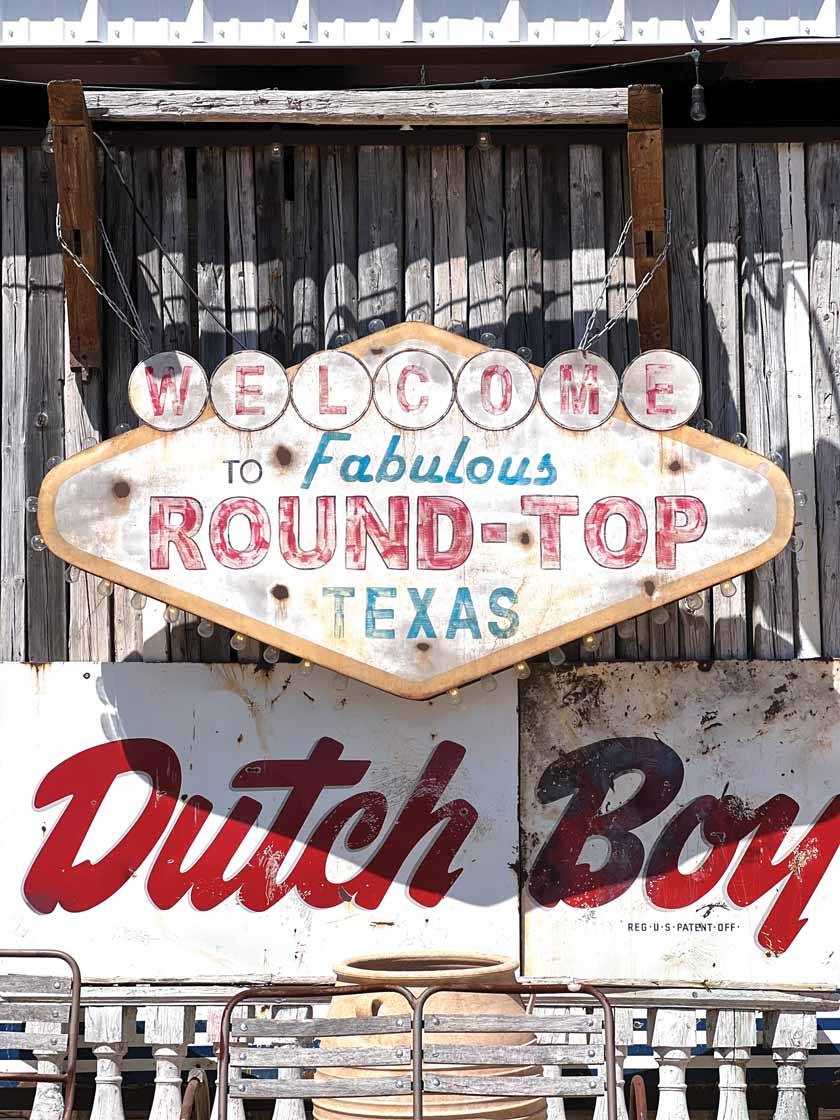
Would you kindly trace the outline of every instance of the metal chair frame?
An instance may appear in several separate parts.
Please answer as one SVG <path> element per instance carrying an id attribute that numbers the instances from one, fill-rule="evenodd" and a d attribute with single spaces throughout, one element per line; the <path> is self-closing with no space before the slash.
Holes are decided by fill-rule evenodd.
<path id="1" fill-rule="evenodd" d="M 429 999 L 440 993 L 464 992 L 482 994 L 507 994 L 535 997 L 540 995 L 583 994 L 590 996 L 603 1010 L 605 1085 L 607 1120 L 617 1120 L 617 1080 L 614 1060 L 609 1059 L 615 1055 L 615 1033 L 613 1008 L 605 994 L 591 985 L 571 981 L 557 984 L 445 984 L 425 989 L 417 997 L 405 986 L 376 983 L 355 985 L 305 985 L 290 983 L 244 990 L 230 999 L 224 1008 L 220 1025 L 218 1080 L 218 1120 L 228 1120 L 228 1106 L 232 1015 L 236 1008 L 245 1003 L 291 999 L 316 999 L 336 995 L 376 994 L 387 992 L 399 994 L 406 1000 L 411 1013 L 411 1094 L 413 1102 L 413 1120 L 423 1120 L 423 1074 L 424 1008 Z M 317 1083 L 313 1081 L 313 1090 L 305 1096 L 319 1097 Z"/>
<path id="2" fill-rule="evenodd" d="M 67 1028 L 67 1055 L 65 1072 L 57 1074 L 41 1073 L 36 1070 L 16 1072 L 0 1070 L 0 1082 L 20 1082 L 36 1085 L 40 1083 L 58 1083 L 64 1085 L 64 1108 L 61 1120 L 71 1120 L 75 1093 L 80 1015 L 81 977 L 79 966 L 73 957 L 59 950 L 0 950 L 0 958 L 29 959 L 55 959 L 63 961 L 70 969 L 71 983 L 68 1001 L 70 1006 Z M 64 997 L 50 997 L 50 1002 L 64 1002 Z M 47 999 L 36 999 L 33 1001 L 47 1003 Z M 30 1003 L 32 998 L 26 997 Z"/>

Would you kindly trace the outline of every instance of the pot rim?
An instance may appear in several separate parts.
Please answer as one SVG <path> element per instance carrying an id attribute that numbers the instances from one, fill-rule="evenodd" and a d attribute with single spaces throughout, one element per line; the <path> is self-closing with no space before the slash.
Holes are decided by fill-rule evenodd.
<path id="1" fill-rule="evenodd" d="M 517 959 L 505 955 L 446 952 L 419 952 L 379 956 L 372 954 L 355 956 L 338 963 L 334 970 L 337 977 L 345 982 L 368 983 L 379 981 L 391 983 L 435 985 L 484 978 L 490 979 L 515 972 L 518 966 Z M 402 967 L 393 967 L 398 961 Z"/>

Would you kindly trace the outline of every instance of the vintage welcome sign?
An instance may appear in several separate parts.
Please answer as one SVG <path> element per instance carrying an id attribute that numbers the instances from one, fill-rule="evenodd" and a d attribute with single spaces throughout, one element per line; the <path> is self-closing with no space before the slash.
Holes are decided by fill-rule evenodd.
<path id="1" fill-rule="evenodd" d="M 48 666 L 0 665 L 0 768 L 9 834 L 14 836 L 0 868 L 0 936 L 5 944 L 57 945 L 77 956 L 86 979 L 263 978 L 280 975 L 327 975 L 347 953 L 424 951 L 449 945 L 480 952 L 518 952 L 515 679 L 503 673 L 491 695 L 474 685 L 457 708 L 444 700 L 420 706 L 353 682 L 337 690 L 332 673 L 285 666 L 270 674 L 242 666 L 65 663 Z"/>
<path id="2" fill-rule="evenodd" d="M 530 975 L 583 974 L 612 982 L 669 981 L 763 986 L 812 984 L 836 988 L 839 974 L 835 915 L 840 875 L 840 662 L 762 662 L 666 665 L 659 663 L 601 665 L 562 672 L 536 672 L 522 689 L 521 794 L 523 865 L 524 967 Z"/>
<path id="3" fill-rule="evenodd" d="M 48 474 L 39 499 L 39 526 L 48 546 L 69 563 L 402 696 L 426 698 L 754 567 L 781 551 L 793 527 L 793 498 L 786 476 L 765 459 L 685 426 L 700 402 L 700 378 L 688 362 L 667 351 L 651 351 L 630 364 L 621 381 L 606 361 L 589 352 L 558 355 L 541 372 L 518 357 L 422 324 L 408 322 L 337 350 L 312 355 L 289 374 L 269 356 L 245 351 L 223 361 L 210 380 L 190 356 L 173 353 L 145 361 L 132 374 L 129 399 L 145 426 L 71 458 Z"/>

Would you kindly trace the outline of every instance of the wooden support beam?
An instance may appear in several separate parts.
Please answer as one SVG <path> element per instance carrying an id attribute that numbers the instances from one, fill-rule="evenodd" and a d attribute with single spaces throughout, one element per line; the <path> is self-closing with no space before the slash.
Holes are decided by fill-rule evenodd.
<path id="1" fill-rule="evenodd" d="M 62 234 L 65 240 L 97 280 L 101 280 L 101 239 L 98 221 L 99 190 L 95 146 L 81 81 L 51 81 L 47 87 L 55 154 L 57 195 L 61 213 Z M 84 375 L 102 367 L 102 320 L 100 298 L 93 286 L 65 253 L 63 261 L 69 332 L 70 366 Z"/>
<path id="2" fill-rule="evenodd" d="M 628 161 L 636 284 L 640 282 L 653 267 L 665 244 L 666 237 L 661 88 L 656 86 L 631 86 L 628 91 Z M 638 299 L 638 321 L 641 349 L 670 348 L 671 342 L 667 259 L 660 266 L 653 278 Z"/>
<path id="3" fill-rule="evenodd" d="M 88 91 L 85 96 L 91 120 L 113 122 L 250 123 L 391 126 L 410 125 L 486 127 L 577 124 L 624 125 L 627 120 L 627 88 L 592 89 L 362 90 L 288 91 L 270 89 L 257 91 L 213 90 L 116 90 Z"/>

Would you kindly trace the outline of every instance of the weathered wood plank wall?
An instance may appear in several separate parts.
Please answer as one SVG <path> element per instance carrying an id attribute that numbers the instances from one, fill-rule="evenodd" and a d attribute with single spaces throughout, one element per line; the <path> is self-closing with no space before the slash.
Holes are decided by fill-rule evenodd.
<path id="1" fill-rule="evenodd" d="M 416 319 L 531 351 L 538 363 L 579 341 L 629 210 L 626 158 L 621 145 L 576 144 L 535 147 L 334 146 L 124 149 L 115 153 L 121 170 L 176 266 L 163 257 L 106 160 L 103 171 L 105 227 L 154 347 L 175 346 L 196 353 L 208 371 L 237 346 L 258 346 L 287 363 L 369 329 L 372 320 Z M 840 212 L 840 153 L 830 144 L 671 145 L 666 152 L 666 189 L 673 218 L 670 282 L 674 344 L 702 369 L 705 385 L 704 416 L 723 439 L 744 434 L 751 446 L 782 461 L 805 500 L 796 513 L 802 552 L 786 551 L 768 568 L 708 594 L 696 614 L 672 605 L 665 623 L 646 616 L 602 635 L 596 658 L 840 656 L 840 417 L 837 380 Z M 233 653 L 228 632 L 199 637 L 194 618 L 165 623 L 162 604 L 148 603 L 142 613 L 129 592 L 104 595 L 98 580 L 65 580 L 62 564 L 32 547 L 36 520 L 25 508 L 52 456 L 75 453 L 89 440 L 114 434 L 133 422 L 125 398 L 126 376 L 140 352 L 114 314 L 105 313 L 106 375 L 83 384 L 67 370 L 60 261 L 54 234 L 55 189 L 51 161 L 39 149 L 5 148 L 0 155 L 1 342 L 0 427 L 0 659 L 258 660 L 256 642 Z M 595 345 L 620 370 L 639 349 L 633 312 Z M 614 268 L 598 327 L 620 309 L 635 280 L 629 244 Z M 107 289 L 118 294 L 115 272 L 106 260 Z M 206 306 L 195 305 L 187 279 Z"/>

